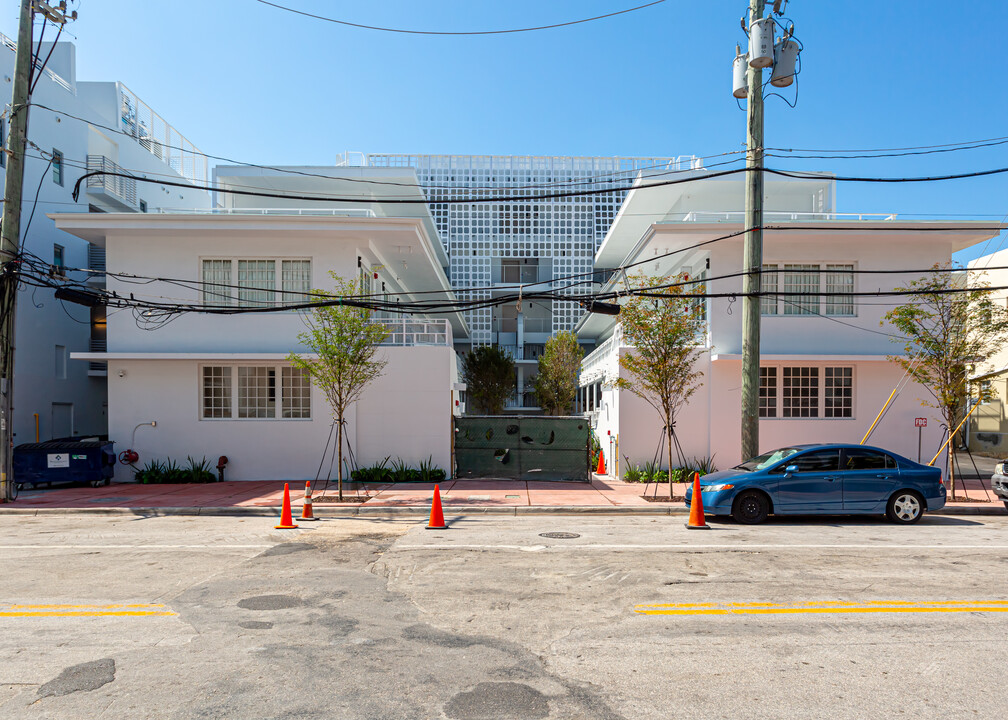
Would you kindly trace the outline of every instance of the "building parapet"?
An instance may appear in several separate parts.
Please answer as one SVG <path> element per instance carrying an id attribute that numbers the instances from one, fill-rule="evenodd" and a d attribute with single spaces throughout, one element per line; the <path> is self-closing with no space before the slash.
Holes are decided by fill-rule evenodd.
<path id="1" fill-rule="evenodd" d="M 188 214 L 199 215 L 203 214 L 218 215 L 275 215 L 337 217 L 358 217 L 375 218 L 376 214 L 373 210 L 366 208 L 251 208 L 239 207 L 235 208 L 221 207 L 209 208 L 186 209 L 176 208 L 160 208 L 159 212 L 165 214 Z"/>
<path id="2" fill-rule="evenodd" d="M 812 222 L 835 221 L 895 221 L 898 214 L 873 213 L 800 212 L 775 211 L 763 212 L 764 221 L 793 222 L 808 221 Z M 724 222 L 741 223 L 745 220 L 745 211 L 692 211 L 684 213 L 673 213 L 658 223 L 717 223 Z"/>
<path id="3" fill-rule="evenodd" d="M 55 84 L 64 89 L 71 94 L 76 95 L 76 90 L 68 81 L 50 69 L 46 68 L 44 72 Z M 17 46 L 17 42 L 0 32 L 0 42 L 12 51 L 16 52 Z M 35 70 L 37 70 L 43 63 L 36 59 L 34 63 Z"/>

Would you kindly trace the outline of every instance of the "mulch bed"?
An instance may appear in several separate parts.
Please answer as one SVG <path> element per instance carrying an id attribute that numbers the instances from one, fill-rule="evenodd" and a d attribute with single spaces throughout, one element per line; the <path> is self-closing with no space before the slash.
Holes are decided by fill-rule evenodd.
<path id="1" fill-rule="evenodd" d="M 340 500 L 338 495 L 325 495 L 312 498 L 313 504 L 320 503 L 337 503 L 341 502 L 346 503 L 364 503 L 370 499 L 370 496 L 363 496 L 344 494 L 343 500 Z"/>
<path id="2" fill-rule="evenodd" d="M 676 496 L 670 499 L 668 495 L 660 495 L 656 496 L 648 495 L 642 497 L 649 502 L 661 502 L 670 503 L 668 502 L 680 503 L 685 501 L 685 496 Z"/>

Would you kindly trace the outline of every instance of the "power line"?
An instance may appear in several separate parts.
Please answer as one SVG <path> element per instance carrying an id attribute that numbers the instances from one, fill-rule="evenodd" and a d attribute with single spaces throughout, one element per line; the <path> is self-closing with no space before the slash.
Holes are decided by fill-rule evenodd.
<path id="1" fill-rule="evenodd" d="M 336 24 L 362 29 L 405 34 L 447 36 L 472 36 L 506 34 L 537 31 L 564 27 L 591 22 L 632 12 L 663 3 L 666 0 L 658 0 L 634 7 L 588 18 L 547 25 L 519 28 L 481 31 L 432 31 L 384 27 L 355 23 L 319 15 L 296 9 L 266 0 L 256 0 L 262 4 L 295 14 Z"/>

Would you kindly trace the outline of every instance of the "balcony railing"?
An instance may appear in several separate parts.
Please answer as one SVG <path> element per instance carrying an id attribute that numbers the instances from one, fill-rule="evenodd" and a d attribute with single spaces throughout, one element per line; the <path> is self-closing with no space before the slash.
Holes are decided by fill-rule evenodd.
<path id="1" fill-rule="evenodd" d="M 56 84 L 72 94 L 76 94 L 74 87 L 63 78 L 47 67 L 43 72 Z M 1 33 L 0 34 L 0 43 L 1 43 L 16 53 L 17 45 L 16 41 Z M 45 64 L 36 57 L 34 65 L 37 72 L 39 67 Z"/>
<path id="2" fill-rule="evenodd" d="M 829 221 L 856 220 L 861 221 L 892 221 L 897 218 L 897 214 L 875 213 L 798 212 L 776 211 L 763 212 L 763 219 L 770 222 Z M 744 222 L 745 211 L 691 211 L 670 216 L 659 222 L 666 223 L 695 222 L 700 223 L 736 222 Z"/>
<path id="3" fill-rule="evenodd" d="M 209 178 L 207 157 L 202 153 L 186 138 L 121 83 L 118 84 L 120 99 L 120 115 L 119 130 L 134 137 L 142 147 L 169 166 L 182 177 L 196 184 L 205 184 Z"/>
<path id="4" fill-rule="evenodd" d="M 87 177 L 87 188 L 96 188 L 114 196 L 131 207 L 136 207 L 136 178 L 103 174 Z M 104 155 L 89 155 L 87 157 L 87 172 L 124 173 L 123 169 Z"/>
<path id="5" fill-rule="evenodd" d="M 453 346 L 452 328 L 448 320 L 381 319 L 375 321 L 382 324 L 389 330 L 390 334 L 383 344 L 394 346 L 415 346 L 422 345 Z"/>
<path id="6" fill-rule="evenodd" d="M 580 385 L 587 385 L 601 378 L 614 378 L 618 376 L 619 370 L 619 350 L 623 345 L 623 333 L 621 325 L 617 325 L 613 334 L 582 360 L 580 381 Z"/>
<path id="7" fill-rule="evenodd" d="M 548 333 L 552 332 L 552 318 L 548 317 L 524 317 L 524 333 Z M 493 331 L 503 333 L 517 333 L 517 318 L 502 318 L 498 317 L 493 319 Z"/>
<path id="8" fill-rule="evenodd" d="M 520 394 L 516 391 L 511 394 L 506 400 L 505 405 L 505 409 L 540 409 L 539 403 L 534 390 L 527 390 Z"/>
<path id="9" fill-rule="evenodd" d="M 215 208 L 199 208 L 191 209 L 169 208 L 160 208 L 159 212 L 166 214 L 202 214 L 225 215 L 286 215 L 309 216 L 360 217 L 376 218 L 374 210 L 363 208 L 247 208 L 241 207 L 235 208 L 217 207 Z"/>
<path id="10" fill-rule="evenodd" d="M 103 337 L 90 337 L 89 350 L 93 353 L 105 353 L 107 350 L 107 340 Z M 103 374 L 107 373 L 107 361 L 97 361 L 91 360 L 88 367 L 89 374 Z"/>

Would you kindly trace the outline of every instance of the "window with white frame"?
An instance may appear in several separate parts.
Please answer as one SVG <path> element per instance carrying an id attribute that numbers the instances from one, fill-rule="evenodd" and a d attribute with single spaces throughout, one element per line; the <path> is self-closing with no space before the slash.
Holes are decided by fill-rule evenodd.
<path id="1" fill-rule="evenodd" d="M 815 315 L 838 316 L 856 316 L 854 302 L 854 264 L 784 264 L 783 269 L 777 264 L 763 264 L 762 285 L 761 314 L 765 316 L 784 315 L 790 316 Z M 778 287 L 784 295 L 777 297 Z M 790 296 L 786 293 L 799 293 Z"/>
<path id="2" fill-rule="evenodd" d="M 819 367 L 792 367 L 784 366 L 782 370 L 782 417 L 789 418 L 819 417 Z"/>
<path id="3" fill-rule="evenodd" d="M 202 302 L 206 305 L 230 305 L 232 301 L 232 261 L 225 259 L 204 259 L 202 263 L 201 279 L 202 283 Z"/>
<path id="4" fill-rule="evenodd" d="M 829 294 L 824 298 L 825 314 L 829 316 L 854 316 L 853 294 L 854 290 L 854 264 L 827 264 L 825 273 L 826 285 L 825 291 Z"/>
<path id="5" fill-rule="evenodd" d="M 202 418 L 207 419 L 223 419 L 232 417 L 231 408 L 232 391 L 231 378 L 232 368 L 219 366 L 207 366 L 202 368 Z"/>
<path id="6" fill-rule="evenodd" d="M 778 394 L 777 389 L 778 371 L 778 367 L 760 367 L 759 412 L 759 417 L 776 418 L 777 414 Z"/>
<path id="7" fill-rule="evenodd" d="M 783 315 L 809 315 L 818 314 L 819 298 L 819 266 L 812 264 L 785 264 L 782 283 L 784 295 L 780 299 L 783 304 Z M 801 295 L 788 295 L 788 293 L 798 293 Z"/>
<path id="8" fill-rule="evenodd" d="M 248 366 L 203 366 L 201 370 L 201 419 L 235 419 L 243 420 L 266 419 L 311 419 L 311 389 L 309 376 L 299 369 L 289 366 L 252 365 Z"/>
<path id="9" fill-rule="evenodd" d="M 853 414 L 853 367 L 824 367 L 824 416 L 828 418 L 851 418 Z"/>
<path id="10" fill-rule="evenodd" d="M 276 285 L 276 260 L 248 260 L 240 259 L 238 263 L 238 294 L 239 304 L 243 306 L 268 306 L 273 304 Z"/>
<path id="11" fill-rule="evenodd" d="M 766 294 L 761 296 L 761 314 L 772 316 L 778 314 L 778 299 L 776 295 L 778 288 L 778 266 L 775 264 L 765 264 L 762 266 L 761 283 L 761 292 Z"/>
<path id="12" fill-rule="evenodd" d="M 760 367 L 760 395 L 759 417 L 764 418 L 853 418 L 854 382 L 854 369 L 850 366 L 771 366 Z"/>
<path id="13" fill-rule="evenodd" d="M 213 305 L 232 305 L 235 301 L 244 306 L 270 306 L 276 303 L 301 303 L 310 300 L 312 272 L 310 259 L 206 258 L 201 261 L 202 295 L 203 303 Z"/>
<path id="14" fill-rule="evenodd" d="M 285 365 L 282 369 L 282 417 L 286 419 L 305 419 L 310 418 L 310 384 L 308 374 L 300 368 Z"/>

